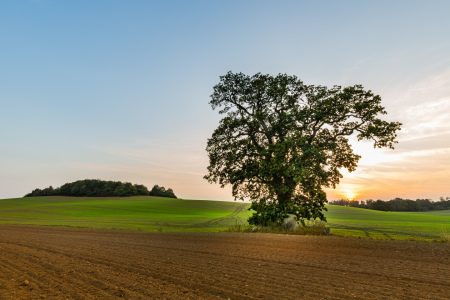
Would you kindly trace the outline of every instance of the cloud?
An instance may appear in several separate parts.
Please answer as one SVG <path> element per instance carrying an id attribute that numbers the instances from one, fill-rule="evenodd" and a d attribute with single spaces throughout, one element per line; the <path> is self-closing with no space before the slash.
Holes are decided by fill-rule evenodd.
<path id="1" fill-rule="evenodd" d="M 156 140 L 151 141 L 137 141 L 133 144 L 116 146 L 95 146 L 89 147 L 95 150 L 102 153 L 115 158 L 131 166 L 144 166 L 153 170 L 162 170 L 166 172 L 191 174 L 203 176 L 206 172 L 207 160 L 206 152 L 194 142 L 181 142 L 169 143 Z"/>
<path id="2" fill-rule="evenodd" d="M 387 200 L 394 197 L 429 198 L 436 199 L 440 196 L 450 194 L 448 183 L 450 176 L 450 126 L 450 69 L 447 62 L 443 66 L 432 66 L 429 72 L 434 75 L 424 76 L 418 80 L 412 81 L 408 79 L 401 82 L 385 97 L 389 120 L 399 121 L 403 123 L 402 129 L 398 134 L 398 142 L 395 146 L 395 150 L 379 149 L 374 149 L 370 143 L 353 141 L 354 151 L 362 156 L 356 171 L 352 173 L 343 172 L 344 176 L 337 190 L 326 190 L 331 198 L 340 198 L 350 193 L 358 194 L 361 199 L 373 197 Z M 399 91 L 405 87 L 405 92 Z"/>
<path id="3" fill-rule="evenodd" d="M 427 138 L 429 137 L 450 136 L 450 97 L 446 98 L 441 98 L 433 101 L 429 101 L 412 106 L 406 109 L 406 110 L 402 116 L 405 122 L 404 127 L 399 137 L 399 141 L 407 141 Z M 448 83 L 450 86 L 450 79 Z"/>
<path id="4" fill-rule="evenodd" d="M 360 199 L 374 198 L 387 200 L 397 197 L 404 197 L 413 199 L 420 198 L 431 198 L 436 200 L 441 196 L 450 194 L 450 189 L 448 186 L 448 178 L 450 178 L 450 148 L 442 148 L 444 149 L 422 150 L 410 151 L 397 154 L 397 161 L 381 162 L 374 164 L 361 164 L 355 172 L 349 174 L 345 174 L 339 186 L 336 190 L 327 190 L 331 199 L 341 198 L 350 190 L 359 196 Z"/>
<path id="5" fill-rule="evenodd" d="M 96 159 L 89 161 L 67 161 L 67 167 L 95 178 L 101 178 L 107 180 L 113 180 L 130 181 L 143 184 L 150 188 L 154 184 L 172 188 L 178 197 L 190 199 L 223 200 L 233 200 L 230 188 L 221 189 L 218 185 L 209 183 L 203 179 L 208 163 L 208 158 L 204 149 L 205 141 L 192 136 L 188 138 L 170 142 L 159 140 L 151 140 L 147 141 L 139 140 L 127 145 L 99 146 L 90 146 L 89 148 L 97 152 Z"/>

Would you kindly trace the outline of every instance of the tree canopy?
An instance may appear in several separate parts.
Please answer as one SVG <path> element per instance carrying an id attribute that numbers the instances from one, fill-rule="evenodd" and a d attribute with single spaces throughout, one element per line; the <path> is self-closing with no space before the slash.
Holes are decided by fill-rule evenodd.
<path id="1" fill-rule="evenodd" d="M 61 187 L 55 189 L 51 186 L 44 189 L 35 189 L 24 197 L 45 196 L 67 196 L 90 197 L 120 197 L 135 196 L 139 195 L 177 198 L 170 187 L 166 192 L 165 187 L 160 187 L 156 184 L 150 193 L 146 186 L 127 182 L 124 183 L 119 181 L 106 181 L 98 179 L 85 179 L 62 185 Z M 157 187 L 156 192 L 155 191 L 155 187 Z"/>
<path id="2" fill-rule="evenodd" d="M 360 156 L 353 152 L 348 137 L 354 135 L 360 140 L 372 140 L 377 148 L 385 147 L 393 148 L 397 132 L 402 124 L 398 122 L 388 122 L 377 117 L 387 113 L 381 104 L 381 97 L 363 89 L 361 85 L 346 87 L 336 86 L 329 88 L 322 86 L 306 85 L 295 76 L 280 74 L 276 76 L 265 75 L 260 73 L 250 76 L 240 73 L 228 72 L 213 89 L 210 105 L 224 116 L 208 141 L 206 149 L 209 157 L 208 174 L 204 176 L 209 182 L 232 186 L 232 193 L 235 199 L 250 199 L 255 213 L 248 221 L 252 224 L 261 224 L 280 221 L 287 213 L 293 213 L 300 219 L 315 219 L 326 220 L 323 212 L 327 199 L 323 188 L 336 187 L 342 177 L 340 169 L 344 168 L 351 172 L 355 170 Z"/>
<path id="3" fill-rule="evenodd" d="M 150 196 L 157 196 L 164 197 L 177 198 L 171 188 L 168 188 L 167 190 L 163 187 L 159 187 L 158 185 L 154 185 L 154 186 L 152 189 L 149 193 Z"/>

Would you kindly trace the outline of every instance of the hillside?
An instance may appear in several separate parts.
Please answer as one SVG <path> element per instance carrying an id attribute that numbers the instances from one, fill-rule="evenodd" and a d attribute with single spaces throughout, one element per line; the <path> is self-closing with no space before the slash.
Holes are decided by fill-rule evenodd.
<path id="1" fill-rule="evenodd" d="M 0 200 L 0 224 L 26 224 L 83 227 L 143 230 L 186 231 L 214 231 L 223 230 L 236 223 L 246 219 L 250 213 L 246 210 L 248 204 L 237 202 L 187 200 L 147 196 L 123 197 L 116 198 L 108 197 L 77 197 L 52 196 L 48 197 L 32 197 Z"/>
<path id="2" fill-rule="evenodd" d="M 146 196 L 124 197 L 115 198 L 50 196 L 51 197 L 38 197 L 7 199 L 0 201 L 0 224 L 27 224 L 78 227 L 127 229 L 151 231 L 223 231 L 236 224 L 245 224 L 247 219 L 251 214 L 248 203 L 238 202 L 187 200 Z M 384 212 L 357 208 L 329 205 L 328 210 L 325 214 L 328 220 L 327 226 L 331 227 L 332 234 L 340 235 L 387 239 L 437 239 L 450 232 L 450 210 L 443 211 L 416 213 Z"/>
<path id="3" fill-rule="evenodd" d="M 166 189 L 155 184 L 150 192 L 146 186 L 139 184 L 133 184 L 129 182 L 113 181 L 106 181 L 98 179 L 85 179 L 69 183 L 64 184 L 60 187 L 54 189 L 51 185 L 50 187 L 43 189 L 38 188 L 27 194 L 23 197 L 55 196 L 95 197 L 115 197 L 144 196 L 157 196 L 162 197 L 177 198 L 171 188 Z"/>
<path id="4" fill-rule="evenodd" d="M 388 212 L 371 210 L 333 205 L 327 205 L 328 210 L 325 214 L 328 220 L 328 224 L 332 228 L 332 232 L 336 234 L 375 238 L 400 239 L 406 239 L 413 237 L 426 239 L 437 238 L 450 232 L 450 210 L 417 213 L 411 212 Z"/>

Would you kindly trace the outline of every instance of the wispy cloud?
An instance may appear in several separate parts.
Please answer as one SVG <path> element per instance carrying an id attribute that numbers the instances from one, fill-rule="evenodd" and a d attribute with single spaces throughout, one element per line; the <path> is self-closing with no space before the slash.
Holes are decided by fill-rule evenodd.
<path id="1" fill-rule="evenodd" d="M 221 189 L 216 185 L 209 184 L 203 177 L 206 173 L 207 162 L 208 158 L 204 149 L 205 140 L 201 143 L 191 137 L 191 141 L 180 140 L 172 143 L 159 140 L 147 141 L 137 140 L 131 144 L 107 146 L 88 146 L 98 153 L 96 160 L 87 161 L 70 161 L 66 164 L 68 168 L 78 170 L 93 177 L 111 180 L 124 180 L 129 181 L 133 180 L 137 183 L 142 183 L 150 187 L 155 184 L 173 188 L 178 197 L 193 199 L 203 199 L 232 200 L 230 188 Z"/>
<path id="2" fill-rule="evenodd" d="M 104 146 L 91 146 L 91 148 L 104 154 L 124 160 L 128 164 L 132 163 L 139 164 L 156 171 L 164 170 L 166 172 L 171 172 L 195 175 L 204 175 L 204 172 L 201 172 L 202 168 L 206 170 L 206 152 L 202 151 L 198 144 L 180 143 L 165 143 L 161 141 L 137 141 L 131 145 L 106 147 Z"/>
<path id="3" fill-rule="evenodd" d="M 356 172 L 349 174 L 345 174 L 344 178 L 339 186 L 336 190 L 328 190 L 330 198 L 338 198 L 345 194 L 346 190 L 350 189 L 362 199 L 367 198 L 379 198 L 387 200 L 396 197 L 423 198 L 428 198 L 437 199 L 441 196 L 450 194 L 450 190 L 446 179 L 450 178 L 450 149 L 444 148 L 445 149 L 420 150 L 405 152 L 395 155 L 397 159 L 396 161 L 360 164 Z"/>
<path id="4" fill-rule="evenodd" d="M 410 82 L 409 86 L 402 97 L 398 98 L 398 106 L 393 105 L 392 110 L 388 110 L 389 118 L 403 123 L 402 129 L 399 133 L 398 138 L 399 143 L 395 146 L 396 150 L 374 149 L 368 141 L 363 143 L 353 142 L 355 152 L 363 156 L 356 171 L 352 173 L 343 172 L 344 177 L 339 186 L 336 190 L 328 190 L 329 198 L 345 197 L 350 191 L 362 198 L 377 198 L 388 199 L 398 196 L 414 198 L 432 198 L 436 199 L 440 196 L 450 194 L 448 183 L 450 175 L 450 67 L 439 72 L 415 82 Z"/>

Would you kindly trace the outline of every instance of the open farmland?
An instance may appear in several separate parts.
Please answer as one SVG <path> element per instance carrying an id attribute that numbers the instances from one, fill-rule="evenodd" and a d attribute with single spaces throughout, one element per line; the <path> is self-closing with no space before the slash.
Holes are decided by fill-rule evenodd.
<path id="1" fill-rule="evenodd" d="M 450 293 L 450 243 L 430 243 L 417 241 L 346 238 L 335 236 L 308 236 L 220 232 L 235 224 L 244 222 L 249 214 L 248 204 L 237 202 L 201 201 L 148 197 L 112 198 L 39 197 L 0 200 L 0 299 L 112 299 L 117 298 L 140 299 L 350 299 L 445 299 Z M 388 213 L 328 205 L 327 215 L 333 234 L 396 239 L 438 235 L 437 228 L 449 222 L 448 211 L 409 214 L 405 213 Z M 20 224 L 53 225 L 49 226 L 18 225 Z M 105 228 L 128 229 L 134 230 L 109 230 Z M 418 225 L 411 230 L 410 223 Z"/>
<path id="2" fill-rule="evenodd" d="M 0 224 L 16 224 L 61 226 L 136 230 L 155 231 L 219 231 L 247 219 L 250 213 L 247 209 L 249 204 L 238 202 L 187 200 L 146 196 L 106 198 L 71 197 L 50 196 L 52 197 L 35 197 L 0 200 Z"/>
<path id="3" fill-rule="evenodd" d="M 119 198 L 53 197 L 35 197 L 0 200 L 0 224 L 44 225 L 59 226 L 116 229 L 126 229 L 148 231 L 223 231 L 236 224 L 245 224 L 247 218 L 252 213 L 247 210 L 250 204 L 239 202 L 188 200 L 142 196 Z M 416 213 L 406 212 L 385 212 L 356 208 L 328 205 L 326 214 L 332 234 L 383 239 L 411 239 L 430 240 L 439 239 L 446 233 L 450 234 L 450 211 L 437 211 Z"/>
<path id="4" fill-rule="evenodd" d="M 443 211 L 417 212 L 387 212 L 356 208 L 331 205 L 327 205 L 328 211 L 325 215 L 327 216 L 329 226 L 331 227 L 334 234 L 383 239 L 409 239 L 411 238 L 425 240 L 429 240 L 438 239 L 450 233 L 450 211 L 447 210 Z"/>
<path id="5" fill-rule="evenodd" d="M 450 294 L 450 243 L 379 240 L 315 236 L 197 232 L 152 232 L 36 226 L 0 225 L 0 299 L 119 299 L 290 299 L 447 299 Z"/>

